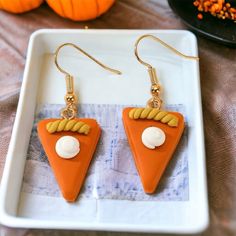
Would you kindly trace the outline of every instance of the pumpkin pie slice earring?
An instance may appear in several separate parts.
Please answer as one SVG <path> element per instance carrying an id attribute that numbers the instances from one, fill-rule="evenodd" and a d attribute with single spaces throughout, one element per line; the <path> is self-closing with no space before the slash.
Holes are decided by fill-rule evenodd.
<path id="1" fill-rule="evenodd" d="M 177 112 L 166 111 L 161 109 L 162 101 L 160 97 L 160 93 L 161 87 L 157 78 L 155 69 L 149 64 L 140 59 L 138 52 L 138 45 L 141 40 L 145 38 L 151 38 L 165 46 L 178 55 L 190 59 L 199 59 L 196 57 L 186 56 L 159 39 L 152 35 L 142 35 L 137 41 L 135 45 L 135 54 L 139 62 L 147 67 L 151 82 L 151 92 L 152 98 L 147 103 L 147 107 L 136 108 L 132 107 L 125 108 L 123 111 L 123 123 L 128 140 L 141 181 L 145 192 L 150 194 L 155 192 L 160 179 L 170 160 L 173 155 L 182 135 L 184 128 L 184 119 L 183 115 Z"/>
<path id="2" fill-rule="evenodd" d="M 101 133 L 101 129 L 95 119 L 84 118 L 86 119 L 76 118 L 77 110 L 77 97 L 74 92 L 74 88 L 73 77 L 59 66 L 57 59 L 60 49 L 65 46 L 72 46 L 101 66 L 112 73 L 121 74 L 119 71 L 109 68 L 101 63 L 77 46 L 70 43 L 62 44 L 56 51 L 55 56 L 55 63 L 60 72 L 65 74 L 67 88 L 67 92 L 65 96 L 66 107 L 61 112 L 61 119 L 56 119 L 56 118 L 41 120 L 38 124 L 37 128 L 39 137 L 57 181 L 63 196 L 68 202 L 74 202 L 78 195 L 82 186 L 88 169 L 99 139 Z"/>

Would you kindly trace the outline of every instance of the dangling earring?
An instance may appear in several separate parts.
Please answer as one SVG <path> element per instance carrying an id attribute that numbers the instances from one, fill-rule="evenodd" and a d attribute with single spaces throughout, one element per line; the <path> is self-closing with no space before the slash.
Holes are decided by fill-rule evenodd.
<path id="1" fill-rule="evenodd" d="M 73 76 L 60 67 L 57 60 L 60 49 L 66 46 L 70 46 L 73 47 L 108 71 L 117 74 L 121 74 L 121 72 L 110 68 L 106 66 L 81 49 L 81 48 L 71 43 L 66 43 L 57 48 L 55 55 L 55 64 L 59 71 L 65 74 L 67 92 L 65 96 L 66 107 L 61 112 L 61 119 L 54 119 L 56 118 L 41 120 L 38 124 L 37 128 L 39 137 L 57 181 L 63 196 L 67 201 L 71 202 L 75 201 L 79 193 L 97 145 L 101 133 L 101 129 L 95 119 L 83 118 L 84 119 L 76 118 L 77 112 L 77 104 L 78 100 L 76 95 L 74 92 L 74 85 Z"/>
<path id="2" fill-rule="evenodd" d="M 188 59 L 198 59 L 197 57 L 187 56 L 181 53 L 158 38 L 152 35 L 143 35 L 135 42 L 135 55 L 138 61 L 147 67 L 151 82 L 151 93 L 152 97 L 147 101 L 147 107 L 143 108 L 137 108 L 131 107 L 123 109 L 123 122 L 125 130 L 138 172 L 140 176 L 145 193 L 154 193 L 162 175 L 170 160 L 181 138 L 184 128 L 184 118 L 182 114 L 175 112 L 161 110 L 162 102 L 160 95 L 161 91 L 161 87 L 157 78 L 155 68 L 140 58 L 138 52 L 138 45 L 141 40 L 145 38 L 150 38 L 158 42 L 178 55 Z"/>

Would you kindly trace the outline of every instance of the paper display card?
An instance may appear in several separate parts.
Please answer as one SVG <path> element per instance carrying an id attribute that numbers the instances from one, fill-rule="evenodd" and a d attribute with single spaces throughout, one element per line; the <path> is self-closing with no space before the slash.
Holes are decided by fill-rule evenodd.
<path id="1" fill-rule="evenodd" d="M 111 199 L 139 201 L 189 201 L 189 195 L 188 154 L 188 129 L 187 120 L 185 116 L 186 125 L 184 133 L 172 159 L 169 164 L 163 176 L 155 194 L 149 195 L 144 193 L 140 179 L 138 175 L 122 123 L 122 109 L 127 106 L 119 105 L 112 105 L 84 104 L 79 106 L 79 118 L 87 117 L 96 119 L 102 128 L 102 134 L 97 149 L 85 180 L 83 188 L 77 201 L 82 198 L 87 199 Z M 22 192 L 37 195 L 54 197 L 58 198 L 61 197 L 60 191 L 38 137 L 36 127 L 39 120 L 54 117 L 58 117 L 59 112 L 63 105 L 55 104 L 51 104 L 38 107 L 30 140 L 25 168 L 22 188 Z M 183 104 L 166 105 L 166 110 L 177 111 L 185 115 L 185 108 Z"/>

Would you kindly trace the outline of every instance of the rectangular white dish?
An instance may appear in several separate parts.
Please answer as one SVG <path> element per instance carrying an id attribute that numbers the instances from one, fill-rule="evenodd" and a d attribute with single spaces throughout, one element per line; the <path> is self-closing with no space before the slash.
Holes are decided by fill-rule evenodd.
<path id="1" fill-rule="evenodd" d="M 75 87 L 79 95 L 79 101 L 83 104 L 145 104 L 149 97 L 150 84 L 146 69 L 135 60 L 133 49 L 136 39 L 143 34 L 154 34 L 181 52 L 189 55 L 198 56 L 196 37 L 188 31 L 162 30 L 41 30 L 34 33 L 30 39 L 23 81 L 17 113 L 1 185 L 0 210 L 0 220 L 2 224 L 13 227 L 95 230 L 141 232 L 196 233 L 205 229 L 208 224 L 208 212 L 204 142 L 201 102 L 199 70 L 199 65 L 197 61 L 185 60 L 174 55 L 160 45 L 155 42 L 149 41 L 141 49 L 142 54 L 157 70 L 158 75 L 164 88 L 164 101 L 169 104 L 185 104 L 188 121 L 189 136 L 188 151 L 189 199 L 185 201 L 135 201 L 100 199 L 78 201 L 74 204 L 68 204 L 61 198 L 57 198 L 21 193 L 21 189 L 28 146 L 37 105 L 64 103 L 65 83 L 63 75 L 57 71 L 53 61 L 53 54 L 58 46 L 66 42 L 71 42 L 76 44 L 92 55 L 106 64 L 123 72 L 120 78 L 110 74 L 97 66 L 92 62 L 71 49 L 61 58 L 68 70 L 79 79 L 75 79 Z M 29 211 L 30 205 L 42 205 L 40 211 Z M 105 88 L 102 92 L 99 88 Z M 46 201 L 46 205 L 41 204 Z"/>

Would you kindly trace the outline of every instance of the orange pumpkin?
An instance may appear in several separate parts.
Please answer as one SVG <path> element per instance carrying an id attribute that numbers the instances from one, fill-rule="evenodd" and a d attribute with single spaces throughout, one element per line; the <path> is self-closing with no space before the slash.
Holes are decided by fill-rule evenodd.
<path id="1" fill-rule="evenodd" d="M 36 8 L 40 6 L 44 0 L 0 0 L 0 9 L 2 9 L 9 12 L 14 13 L 21 13 L 29 11 Z"/>
<path id="2" fill-rule="evenodd" d="M 45 0 L 48 4 L 56 13 L 65 18 L 68 18 L 75 21 L 83 21 L 93 19 L 100 16 L 100 15 L 104 13 L 112 6 L 115 1 L 116 0 Z"/>

